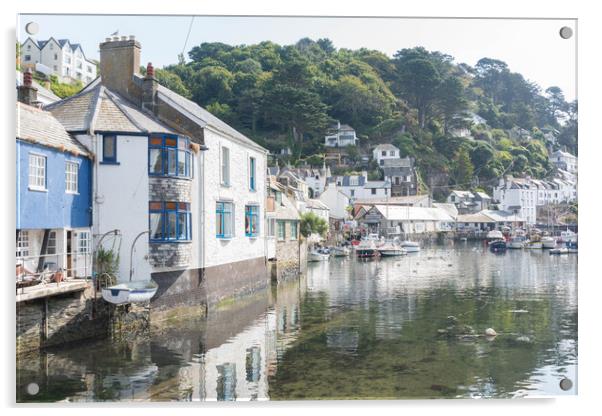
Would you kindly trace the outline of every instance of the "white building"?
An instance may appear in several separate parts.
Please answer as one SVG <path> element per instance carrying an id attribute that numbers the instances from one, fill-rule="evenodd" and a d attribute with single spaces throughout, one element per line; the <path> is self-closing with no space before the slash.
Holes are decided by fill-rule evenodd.
<path id="1" fill-rule="evenodd" d="M 499 209 L 512 212 L 526 220 L 527 224 L 532 225 L 536 223 L 536 208 L 538 204 L 538 186 L 529 179 L 521 178 L 502 178 L 498 186 L 494 188 L 493 195 L 493 199 L 498 202 Z"/>
<path id="2" fill-rule="evenodd" d="M 205 296 L 210 305 L 224 297 L 267 284 L 265 231 L 263 224 L 266 196 L 267 151 L 196 104 L 158 84 L 150 63 L 145 77 L 140 76 L 140 44 L 131 37 L 127 40 L 108 39 L 100 45 L 101 77 L 89 85 L 79 94 L 48 106 L 53 115 L 94 154 L 93 217 L 93 232 L 96 243 L 101 235 L 115 229 L 121 232 L 119 281 L 129 280 L 131 246 L 139 234 L 149 232 L 136 244 L 132 264 L 135 280 L 146 280 L 151 277 L 164 289 L 152 302 L 158 308 L 177 301 L 199 306 L 198 296 Z M 191 289 L 199 287 L 201 273 L 207 294 Z"/>
<path id="3" fill-rule="evenodd" d="M 308 196 L 311 198 L 318 198 L 320 194 L 324 191 L 327 182 L 331 175 L 330 167 L 325 165 L 321 168 L 304 167 L 300 168 L 291 168 L 285 167 L 280 170 L 278 174 L 288 171 L 292 172 L 307 185 L 308 191 Z"/>
<path id="4" fill-rule="evenodd" d="M 349 214 L 348 208 L 351 206 L 350 199 L 346 194 L 340 191 L 336 183 L 330 183 L 319 197 L 319 200 L 329 208 L 329 213 L 330 217 L 340 220 L 344 220 L 348 218 Z"/>
<path id="5" fill-rule="evenodd" d="M 550 161 L 559 169 L 564 170 L 572 174 L 577 174 L 578 168 L 578 164 L 577 157 L 567 152 L 561 150 L 557 150 L 550 155 Z"/>
<path id="6" fill-rule="evenodd" d="M 48 75 L 53 74 L 57 76 L 60 81 L 68 83 L 74 80 L 78 80 L 86 84 L 97 78 L 97 72 L 96 63 L 86 57 L 80 44 L 72 43 L 67 39 L 61 39 L 57 40 L 51 37 L 47 40 L 42 41 L 38 41 L 28 38 L 21 46 L 21 66 L 25 69 L 30 68 L 47 74 Z"/>
<path id="7" fill-rule="evenodd" d="M 385 162 L 384 161 L 388 159 L 400 159 L 400 150 L 395 146 L 391 144 L 380 144 L 373 149 L 373 159 L 376 160 L 379 166 L 383 166 Z"/>
<path id="8" fill-rule="evenodd" d="M 325 147 L 340 147 L 353 146 L 357 145 L 359 139 L 357 138 L 355 130 L 351 127 L 349 125 L 343 124 L 337 121 L 337 124 L 331 128 L 329 132 L 325 137 Z"/>
<path id="9" fill-rule="evenodd" d="M 387 181 L 369 181 L 367 177 L 367 172 L 364 171 L 359 175 L 336 176 L 331 178 L 331 182 L 335 183 L 340 191 L 346 195 L 352 202 L 357 199 L 378 199 L 385 198 L 390 195 L 391 183 Z"/>
<path id="10" fill-rule="evenodd" d="M 439 208 L 408 207 L 399 206 L 373 205 L 361 208 L 355 217 L 359 224 L 371 232 L 378 233 L 382 235 L 418 234 L 439 232 L 440 231 L 453 231 L 455 224 L 455 220 L 450 216 L 446 210 Z"/>

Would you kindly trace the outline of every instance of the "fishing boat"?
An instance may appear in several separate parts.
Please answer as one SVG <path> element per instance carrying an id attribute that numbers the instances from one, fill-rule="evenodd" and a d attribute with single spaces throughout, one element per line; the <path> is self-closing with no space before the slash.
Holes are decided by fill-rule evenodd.
<path id="1" fill-rule="evenodd" d="M 119 305 L 129 303 L 136 303 L 148 301 L 155 295 L 158 289 L 158 284 L 152 280 L 147 281 L 133 281 L 102 288 L 102 296 L 104 300 L 110 303 Z"/>
<path id="2" fill-rule="evenodd" d="M 376 256 L 378 253 L 375 240 L 371 238 L 367 238 L 360 241 L 360 244 L 355 247 L 356 254 L 360 258 L 370 258 Z"/>
<path id="3" fill-rule="evenodd" d="M 555 238 L 550 236 L 545 236 L 541 238 L 542 245 L 544 249 L 551 249 L 555 248 L 557 244 Z"/>
<path id="4" fill-rule="evenodd" d="M 381 246 L 377 249 L 381 256 L 386 257 L 400 256 L 407 254 L 407 250 L 397 244 L 393 242 L 387 242 Z"/>
<path id="5" fill-rule="evenodd" d="M 526 243 L 525 248 L 530 249 L 541 249 L 543 248 L 543 244 L 542 241 L 536 241 L 530 240 Z"/>
<path id="6" fill-rule="evenodd" d="M 351 252 L 350 248 L 341 246 L 337 246 L 335 247 L 331 247 L 330 250 L 330 254 L 334 257 L 345 257 L 349 256 Z"/>
<path id="7" fill-rule="evenodd" d="M 507 246 L 506 241 L 502 239 L 500 239 L 496 240 L 490 241 L 488 245 L 490 250 L 493 252 L 502 252 L 506 250 Z"/>
<path id="8" fill-rule="evenodd" d="M 419 252 L 420 250 L 420 246 L 418 242 L 415 242 L 407 240 L 405 241 L 404 241 L 400 244 L 403 249 L 408 253 L 415 252 Z"/>
<path id="9" fill-rule="evenodd" d="M 487 233 L 486 238 L 489 242 L 492 242 L 498 240 L 502 240 L 505 238 L 504 237 L 501 231 L 497 230 L 492 230 Z"/>

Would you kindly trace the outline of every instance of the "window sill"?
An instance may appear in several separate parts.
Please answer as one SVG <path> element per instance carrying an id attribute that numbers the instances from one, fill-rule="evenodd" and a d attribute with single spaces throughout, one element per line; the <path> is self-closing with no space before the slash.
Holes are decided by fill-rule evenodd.
<path id="1" fill-rule="evenodd" d="M 216 239 L 224 241 L 229 241 L 233 239 L 233 236 L 216 236 Z"/>
<path id="2" fill-rule="evenodd" d="M 259 238 L 259 235 L 246 235 L 247 238 L 255 240 Z"/>
<path id="3" fill-rule="evenodd" d="M 29 191 L 40 192 L 48 192 L 48 189 L 46 188 L 41 188 L 29 186 L 28 189 Z"/>
<path id="4" fill-rule="evenodd" d="M 67 191 L 64 193 L 71 195 L 80 195 L 80 193 L 79 192 Z"/>
<path id="5" fill-rule="evenodd" d="M 220 183 L 220 186 L 224 188 L 230 188 L 231 186 L 230 184 Z"/>
<path id="6" fill-rule="evenodd" d="M 192 240 L 150 240 L 150 244 L 187 244 L 192 243 Z"/>
<path id="7" fill-rule="evenodd" d="M 114 161 L 100 161 L 99 164 L 104 165 L 120 165 L 120 162 Z"/>

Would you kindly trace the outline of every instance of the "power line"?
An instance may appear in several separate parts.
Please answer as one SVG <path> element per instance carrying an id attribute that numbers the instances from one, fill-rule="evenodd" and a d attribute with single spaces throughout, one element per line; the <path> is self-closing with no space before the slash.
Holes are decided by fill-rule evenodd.
<path id="1" fill-rule="evenodd" d="M 186 37 L 182 51 L 180 55 L 183 61 L 184 54 L 191 31 L 195 16 L 192 16 L 191 19 Z"/>

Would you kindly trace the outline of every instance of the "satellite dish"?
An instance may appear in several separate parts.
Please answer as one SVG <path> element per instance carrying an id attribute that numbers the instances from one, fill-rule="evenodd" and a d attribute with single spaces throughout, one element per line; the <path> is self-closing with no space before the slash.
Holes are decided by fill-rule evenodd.
<path id="1" fill-rule="evenodd" d="M 30 35 L 34 35 L 38 33 L 39 29 L 39 25 L 36 23 L 34 22 L 30 22 L 26 24 L 25 28 L 26 32 Z"/>

